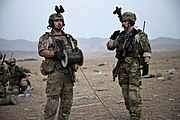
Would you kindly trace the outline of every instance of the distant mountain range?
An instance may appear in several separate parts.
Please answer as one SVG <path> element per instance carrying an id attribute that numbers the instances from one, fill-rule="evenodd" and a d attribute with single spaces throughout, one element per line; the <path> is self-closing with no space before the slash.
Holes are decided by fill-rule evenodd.
<path id="1" fill-rule="evenodd" d="M 37 50 L 38 42 L 34 42 L 21 39 L 13 40 L 0 39 L 0 52 L 1 50 L 4 54 L 5 53 L 10 56 L 13 53 L 17 57 L 21 59 L 22 58 L 39 58 L 39 56 L 37 54 Z M 93 38 L 79 38 L 78 41 L 78 45 L 83 51 L 86 54 L 98 52 L 99 53 L 104 53 L 109 51 L 106 48 L 106 44 L 108 40 L 107 38 L 91 37 Z M 150 40 L 150 41 L 152 48 L 153 51 L 167 51 L 180 50 L 180 39 L 176 39 L 164 37 L 160 37 L 160 38 Z"/>
<path id="2" fill-rule="evenodd" d="M 10 40 L 2 39 L 0 37 L 0 50 L 4 50 L 17 51 L 36 51 L 37 49 L 37 42 L 34 42 L 21 39 L 14 40 Z"/>
<path id="3" fill-rule="evenodd" d="M 171 51 L 180 50 L 180 39 L 176 39 L 165 37 L 158 37 L 160 38 L 150 40 L 152 46 L 152 50 L 155 51 Z"/>

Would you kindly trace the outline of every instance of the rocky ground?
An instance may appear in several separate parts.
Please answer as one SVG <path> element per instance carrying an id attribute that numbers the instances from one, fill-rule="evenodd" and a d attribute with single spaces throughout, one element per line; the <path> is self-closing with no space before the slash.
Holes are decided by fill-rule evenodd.
<path id="1" fill-rule="evenodd" d="M 74 89 L 74 98 L 72 110 L 70 117 L 70 120 L 128 120 L 129 117 L 128 112 L 125 108 L 124 103 L 122 96 L 120 87 L 118 85 L 117 81 L 113 82 L 112 79 L 111 71 L 115 63 L 114 54 L 112 53 L 106 53 L 108 54 L 92 55 L 85 55 L 85 63 L 81 68 L 88 80 L 87 82 L 80 69 L 77 73 L 77 80 Z M 150 73 L 156 76 L 152 78 L 142 78 L 143 84 L 141 88 L 141 94 L 143 102 L 142 107 L 142 120 L 180 120 L 180 59 L 180 50 L 175 52 L 154 52 L 150 65 Z M 23 66 L 31 70 L 33 72 L 29 78 L 32 83 L 33 90 L 26 91 L 33 96 L 27 97 L 18 97 L 18 104 L 16 105 L 0 106 L 0 120 L 43 120 L 43 111 L 46 100 L 45 91 L 45 81 L 43 81 L 43 77 L 39 71 L 40 61 L 33 61 L 29 62 L 20 62 L 16 63 L 20 66 Z M 90 84 L 98 96 L 98 98 L 94 93 L 91 88 Z M 103 104 L 99 101 L 101 100 Z"/>

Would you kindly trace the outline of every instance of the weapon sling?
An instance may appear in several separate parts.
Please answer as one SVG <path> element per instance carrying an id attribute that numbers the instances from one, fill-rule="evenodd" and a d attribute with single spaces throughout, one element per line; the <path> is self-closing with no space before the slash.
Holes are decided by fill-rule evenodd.
<path id="1" fill-rule="evenodd" d="M 118 59 L 116 66 L 113 71 L 113 80 L 114 82 L 118 74 L 121 61 Z M 127 41 L 127 39 L 125 39 L 123 46 L 122 45 L 123 49 L 124 49 L 126 45 Z M 125 54 L 125 50 L 123 53 L 123 57 Z"/>

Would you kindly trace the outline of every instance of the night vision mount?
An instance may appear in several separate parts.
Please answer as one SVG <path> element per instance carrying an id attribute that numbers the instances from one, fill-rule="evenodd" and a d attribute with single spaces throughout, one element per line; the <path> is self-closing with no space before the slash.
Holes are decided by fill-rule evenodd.
<path id="1" fill-rule="evenodd" d="M 113 14 L 117 14 L 120 19 L 121 19 L 122 14 L 121 13 L 121 9 L 123 8 L 119 7 L 119 9 L 117 6 L 116 8 L 113 12 Z"/>
<path id="2" fill-rule="evenodd" d="M 55 7 L 55 12 L 56 10 L 57 14 L 64 13 L 65 11 L 63 7 L 62 6 L 61 4 L 58 8 L 57 4 Z"/>

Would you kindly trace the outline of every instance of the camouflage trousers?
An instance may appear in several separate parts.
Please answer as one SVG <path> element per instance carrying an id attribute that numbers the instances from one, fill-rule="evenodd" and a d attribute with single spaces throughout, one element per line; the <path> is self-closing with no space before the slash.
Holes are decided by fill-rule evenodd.
<path id="1" fill-rule="evenodd" d="M 46 86 L 47 102 L 45 106 L 44 113 L 44 119 L 47 120 L 53 120 L 55 117 L 57 112 L 58 112 L 58 120 L 68 120 L 73 101 L 73 86 L 72 79 L 67 69 L 62 69 L 64 70 L 55 71 L 55 72 L 48 75 L 47 80 Z M 57 111 L 58 107 L 59 105 L 59 110 Z"/>
<path id="2" fill-rule="evenodd" d="M 6 92 L 6 88 L 4 86 L 2 82 L 0 82 L 0 98 L 6 97 L 5 96 Z"/>
<path id="3" fill-rule="evenodd" d="M 9 86 L 8 90 L 12 92 L 12 94 L 18 95 L 19 93 L 20 95 L 20 85 L 9 85 Z"/>
<path id="4" fill-rule="evenodd" d="M 0 98 L 0 106 L 3 105 L 16 105 L 17 103 L 16 96 L 14 95 L 10 95 L 6 96 L 2 98 Z"/>
<path id="5" fill-rule="evenodd" d="M 13 94 L 18 95 L 20 92 L 20 84 L 18 80 L 19 79 L 10 79 L 9 81 L 9 85 L 8 90 L 12 92 Z"/>
<path id="6" fill-rule="evenodd" d="M 141 115 L 141 106 L 142 102 L 140 94 L 140 87 L 142 83 L 141 84 L 140 75 L 139 64 L 138 60 L 133 60 L 133 62 L 131 64 L 124 62 L 120 65 L 118 77 L 119 81 L 119 85 L 121 86 L 122 90 L 122 94 L 124 98 L 125 102 L 126 109 L 128 110 L 131 117 L 135 118 L 140 119 Z"/>

